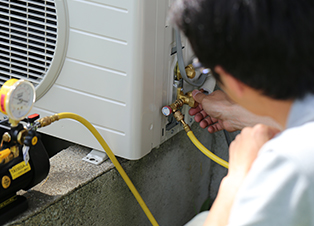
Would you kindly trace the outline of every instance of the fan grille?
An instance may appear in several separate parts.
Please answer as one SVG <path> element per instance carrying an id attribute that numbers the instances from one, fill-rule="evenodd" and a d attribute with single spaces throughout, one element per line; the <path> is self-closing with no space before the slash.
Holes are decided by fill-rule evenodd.
<path id="1" fill-rule="evenodd" d="M 10 78 L 24 79 L 33 83 L 35 87 L 42 81 L 50 67 L 54 56 L 57 42 L 57 14 L 54 0 L 0 0 L 0 86 Z"/>

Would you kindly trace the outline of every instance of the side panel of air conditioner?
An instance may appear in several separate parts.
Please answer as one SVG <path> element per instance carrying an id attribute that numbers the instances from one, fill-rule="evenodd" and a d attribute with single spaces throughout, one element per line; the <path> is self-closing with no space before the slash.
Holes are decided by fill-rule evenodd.
<path id="1" fill-rule="evenodd" d="M 126 1 L 117 5 L 102 1 L 98 3 L 87 1 L 80 1 L 68 0 L 67 4 L 69 27 L 68 48 L 63 66 L 57 80 L 47 93 L 36 103 L 34 110 L 44 116 L 57 112 L 70 111 L 81 115 L 91 122 L 106 140 L 116 155 L 131 159 L 137 159 L 148 153 L 152 148 L 160 143 L 161 131 L 160 115 L 162 80 L 169 75 L 164 75 L 164 68 L 162 60 L 170 57 L 170 50 L 164 48 L 166 14 L 168 5 L 166 1 Z M 87 146 L 101 150 L 100 146 L 88 131 L 76 122 L 69 120 L 63 120 L 44 129 L 46 133 Z M 157 15 L 158 7 L 163 11 L 162 15 Z M 157 35 L 156 25 L 158 25 L 160 34 Z M 158 144 L 153 142 L 155 136 Z"/>
<path id="2" fill-rule="evenodd" d="M 61 112 L 71 112 L 81 115 L 93 124 L 103 137 L 116 155 L 129 159 L 137 159 L 147 154 L 152 149 L 180 130 L 179 125 L 171 134 L 164 130 L 168 120 L 160 114 L 161 106 L 173 102 L 173 73 L 176 62 L 176 54 L 171 55 L 171 51 L 175 45 L 173 28 L 167 21 L 167 15 L 170 4 L 168 0 L 130 0 L 126 1 L 118 0 L 50 0 L 44 2 L 49 6 L 39 6 L 52 11 L 55 4 L 57 17 L 57 29 L 56 48 L 51 65 L 36 88 L 38 99 L 32 112 L 45 116 Z M 102 148 L 89 131 L 76 121 L 70 120 L 62 120 L 42 129 L 41 132 L 102 151 Z M 191 60 L 193 53 L 184 39 L 184 56 L 187 61 Z M 25 10 L 21 14 L 27 14 L 34 7 L 24 4 Z M 27 1 L 35 7 L 41 3 L 31 0 Z M 15 4 L 6 3 L 4 7 L 15 7 Z"/>

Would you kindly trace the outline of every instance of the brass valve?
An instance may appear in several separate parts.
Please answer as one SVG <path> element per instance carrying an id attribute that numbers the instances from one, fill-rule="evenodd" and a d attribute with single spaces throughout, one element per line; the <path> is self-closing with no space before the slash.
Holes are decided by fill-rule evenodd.
<path id="1" fill-rule="evenodd" d="M 194 78 L 196 74 L 195 69 L 192 64 L 190 64 L 185 67 L 186 74 L 188 78 L 192 79 Z M 180 68 L 179 70 L 178 64 L 177 64 L 175 73 L 177 77 L 177 80 L 179 80 L 183 77 L 182 76 L 180 72 Z"/>
<path id="2" fill-rule="evenodd" d="M 193 108 L 198 106 L 198 103 L 194 100 L 192 96 L 192 92 L 188 92 L 187 94 L 184 94 L 180 87 L 177 90 L 177 100 L 169 106 L 165 106 L 162 108 L 162 112 L 165 116 L 169 116 L 171 113 L 175 112 L 179 109 L 185 104 Z"/>
<path id="3" fill-rule="evenodd" d="M 198 104 L 194 99 L 192 95 L 192 91 L 189 92 L 185 94 L 183 92 L 180 87 L 179 89 L 178 87 L 177 92 L 177 99 L 183 101 L 183 104 L 187 104 L 190 107 L 194 108 L 198 106 Z"/>
<path id="4" fill-rule="evenodd" d="M 44 127 L 49 125 L 54 122 L 59 120 L 59 116 L 58 114 L 54 114 L 56 115 L 48 116 L 44 117 L 38 120 L 39 126 L 40 127 Z"/>
<path id="5" fill-rule="evenodd" d="M 192 92 L 187 92 L 189 93 L 184 94 L 180 87 L 177 90 L 177 100 L 169 106 L 165 106 L 162 108 L 162 112 L 165 116 L 169 116 L 172 113 L 174 113 L 174 117 L 177 121 L 182 123 L 185 131 L 187 132 L 191 130 L 188 124 L 184 121 L 184 117 L 182 113 L 178 110 L 185 104 L 187 104 L 189 106 L 194 108 L 198 106 L 198 104 L 194 99 L 192 96 Z"/>
<path id="6" fill-rule="evenodd" d="M 17 140 L 19 144 L 23 145 L 23 144 L 25 137 L 26 135 L 27 137 L 28 131 L 25 129 L 24 129 L 20 131 L 17 136 Z"/>
<path id="7" fill-rule="evenodd" d="M 187 132 L 191 131 L 191 130 L 188 124 L 186 124 L 185 120 L 184 122 L 184 117 L 182 113 L 180 112 L 182 111 L 177 111 L 175 112 L 174 113 L 174 117 L 177 121 L 182 123 L 184 130 Z"/>

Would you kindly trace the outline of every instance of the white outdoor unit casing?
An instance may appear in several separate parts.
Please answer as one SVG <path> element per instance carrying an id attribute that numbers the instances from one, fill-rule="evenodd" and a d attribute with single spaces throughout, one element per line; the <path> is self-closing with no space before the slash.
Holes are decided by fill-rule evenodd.
<path id="1" fill-rule="evenodd" d="M 173 102 L 173 70 L 177 60 L 175 55 L 171 55 L 171 50 L 175 46 L 173 28 L 167 24 L 167 15 L 170 3 L 166 0 L 53 0 L 39 1 L 31 0 L 25 1 L 1 0 L 0 7 L 0 30 L 1 34 L 5 33 L 5 40 L 0 40 L 0 77 L 2 84 L 9 78 L 23 78 L 32 82 L 36 85 L 37 100 L 31 113 L 39 113 L 41 117 L 61 112 L 71 112 L 81 115 L 93 124 L 103 137 L 116 155 L 129 159 L 139 159 L 179 130 L 178 126 L 171 133 L 164 131 L 167 120 L 160 112 L 161 106 Z M 73 120 L 61 120 L 39 131 L 98 150 L 103 150 L 90 132 L 79 123 Z M 190 60 L 193 54 L 185 40 L 183 40 L 185 60 Z"/>

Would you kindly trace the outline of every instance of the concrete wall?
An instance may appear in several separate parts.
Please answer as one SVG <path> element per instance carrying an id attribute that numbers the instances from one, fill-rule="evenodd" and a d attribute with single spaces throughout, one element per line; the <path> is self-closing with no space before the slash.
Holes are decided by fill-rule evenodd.
<path id="1" fill-rule="evenodd" d="M 150 225 L 149 221 L 117 171 L 111 166 L 93 176 L 85 183 L 71 182 L 75 177 L 78 181 L 83 173 L 94 171 L 96 166 L 84 165 L 90 163 L 73 163 L 78 153 L 79 159 L 89 152 L 80 146 L 80 151 L 71 148 L 63 151 L 51 159 L 51 170 L 49 179 L 42 187 L 38 186 L 24 195 L 28 196 L 30 204 L 30 210 L 7 224 L 24 226 L 39 225 L 106 225 L 111 226 Z M 189 140 L 184 131 L 182 131 L 143 158 L 137 161 L 121 160 L 123 166 L 159 224 L 160 225 L 171 226 L 182 225 L 192 218 L 200 209 L 205 200 L 209 197 L 212 202 L 216 196 L 220 181 L 227 172 L 227 170 L 213 162 L 197 150 Z M 193 124 L 192 129 L 201 142 L 222 158 L 228 159 L 227 143 L 222 132 L 211 135 L 205 130 L 199 128 L 197 124 Z M 79 183 L 62 194 L 55 192 L 67 183 Z M 73 168 L 73 164 L 78 166 L 78 170 L 70 172 Z M 103 164 L 112 165 L 109 160 Z M 70 160 L 66 160 L 68 155 Z"/>

